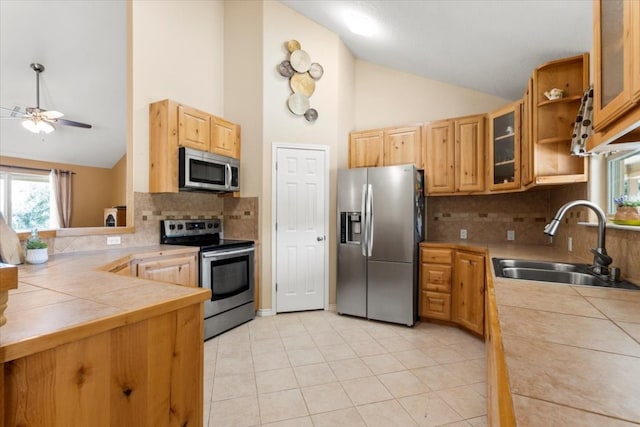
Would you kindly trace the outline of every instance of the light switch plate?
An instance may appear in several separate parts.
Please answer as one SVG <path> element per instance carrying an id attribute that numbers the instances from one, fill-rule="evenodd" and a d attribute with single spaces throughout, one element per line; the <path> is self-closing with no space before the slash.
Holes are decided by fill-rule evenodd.
<path id="1" fill-rule="evenodd" d="M 515 239 L 515 231 L 513 230 L 508 230 L 507 233 L 507 240 L 510 241 L 516 240 Z"/>
<path id="2" fill-rule="evenodd" d="M 465 229 L 460 229 L 460 239 L 467 239 L 467 230 Z"/>
<path id="3" fill-rule="evenodd" d="M 107 238 L 107 245 L 116 245 L 121 244 L 121 237 L 119 236 L 110 236 L 108 237 Z"/>

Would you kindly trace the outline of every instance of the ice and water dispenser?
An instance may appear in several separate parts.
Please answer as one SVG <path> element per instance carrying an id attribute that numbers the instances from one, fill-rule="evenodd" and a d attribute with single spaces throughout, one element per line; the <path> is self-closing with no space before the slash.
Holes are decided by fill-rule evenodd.
<path id="1" fill-rule="evenodd" d="M 346 244 L 350 243 L 359 244 L 362 242 L 362 230 L 363 232 L 362 215 L 360 212 L 340 212 L 340 244 Z"/>

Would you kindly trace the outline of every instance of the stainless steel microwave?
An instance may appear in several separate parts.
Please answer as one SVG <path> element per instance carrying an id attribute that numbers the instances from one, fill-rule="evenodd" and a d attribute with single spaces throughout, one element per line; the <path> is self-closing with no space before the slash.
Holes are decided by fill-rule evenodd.
<path id="1" fill-rule="evenodd" d="M 182 147 L 179 150 L 179 191 L 186 191 L 234 192 L 239 190 L 239 171 L 240 163 L 238 159 L 233 158 L 193 149 Z"/>

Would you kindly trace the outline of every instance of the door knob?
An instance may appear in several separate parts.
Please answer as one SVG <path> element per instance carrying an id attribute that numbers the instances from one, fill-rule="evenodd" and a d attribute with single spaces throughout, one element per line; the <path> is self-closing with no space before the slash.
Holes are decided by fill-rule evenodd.
<path id="1" fill-rule="evenodd" d="M 319 242 L 324 240 L 326 238 L 323 236 L 318 236 L 317 238 L 317 242 L 318 240 Z"/>

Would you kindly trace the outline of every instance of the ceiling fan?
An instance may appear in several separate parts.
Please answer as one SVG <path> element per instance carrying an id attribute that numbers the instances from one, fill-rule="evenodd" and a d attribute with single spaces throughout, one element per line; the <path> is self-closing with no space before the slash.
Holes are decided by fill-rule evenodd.
<path id="1" fill-rule="evenodd" d="M 1 116 L 2 119 L 23 119 L 22 124 L 24 128 L 34 133 L 38 133 L 43 132 L 48 134 L 55 130 L 55 124 L 85 128 L 91 128 L 92 125 L 69 120 L 62 119 L 63 113 L 57 111 L 40 109 L 40 99 L 39 81 L 40 73 L 45 70 L 44 65 L 37 63 L 33 63 L 29 65 L 36 73 L 36 107 L 32 107 L 22 108 L 17 106 L 11 109 L 0 107 L 1 110 L 9 112 L 9 116 Z"/>

